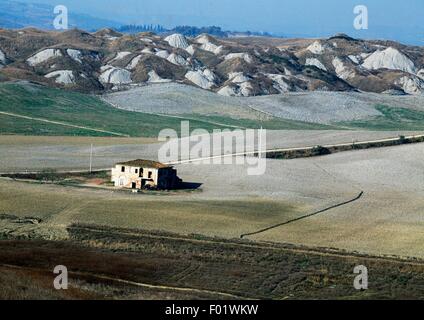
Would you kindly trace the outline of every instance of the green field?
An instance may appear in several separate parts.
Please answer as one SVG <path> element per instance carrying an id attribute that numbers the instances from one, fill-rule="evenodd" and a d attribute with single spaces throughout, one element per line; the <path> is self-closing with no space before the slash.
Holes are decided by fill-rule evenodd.
<path id="1" fill-rule="evenodd" d="M 378 130 L 393 131 L 417 131 L 424 130 L 424 111 L 413 110 L 404 108 L 400 108 L 383 105 L 378 105 L 374 108 L 383 115 L 367 120 L 361 120 L 338 123 L 335 125 L 340 125 L 356 129 L 362 129 L 380 131 Z"/>
<path id="2" fill-rule="evenodd" d="M 0 111 L 13 113 L 19 115 L 44 119 L 74 125 L 82 126 L 99 130 L 105 130 L 135 137 L 152 137 L 157 136 L 160 130 L 166 128 L 179 128 L 181 120 L 174 118 L 166 118 L 154 115 L 125 111 L 114 108 L 94 96 L 56 89 L 42 87 L 28 84 L 5 83 L 0 85 Z M 106 136 L 110 134 L 42 122 L 35 120 L 23 119 L 5 115 L 0 115 L 0 134 L 48 135 L 65 135 Z M 195 128 L 203 128 L 208 125 L 202 122 L 192 121 L 191 126 Z"/>
<path id="3" fill-rule="evenodd" d="M 27 119 L 15 118 L 17 117 L 0 114 L 0 134 L 7 135 L 18 134 L 30 136 L 100 136 L 112 136 L 109 134 L 93 131 L 91 131 L 75 128 L 54 124 L 49 123 L 45 123 Z M 2 99 L 0 96 L 0 100 Z"/>
<path id="4" fill-rule="evenodd" d="M 106 132 L 98 132 L 89 129 L 103 130 L 134 137 L 156 137 L 162 129 L 169 128 L 179 131 L 182 120 L 190 120 L 190 127 L 194 129 L 201 128 L 210 131 L 214 129 L 224 129 L 228 127 L 278 129 L 332 129 L 336 127 L 279 119 L 261 121 L 238 119 L 224 117 L 189 115 L 180 118 L 127 111 L 114 108 L 97 97 L 63 90 L 43 87 L 27 83 L 1 83 L 0 88 L 0 111 L 23 116 L 58 122 L 63 124 L 53 124 L 35 120 L 18 118 L 10 115 L 0 114 L 0 134 L 41 135 L 109 136 L 114 135 Z M 87 128 L 73 128 L 68 125 L 82 126 Z"/>

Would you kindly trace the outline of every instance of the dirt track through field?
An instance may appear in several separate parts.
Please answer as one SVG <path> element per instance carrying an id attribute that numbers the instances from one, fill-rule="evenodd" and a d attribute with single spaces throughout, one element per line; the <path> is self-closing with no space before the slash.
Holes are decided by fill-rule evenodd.
<path id="1" fill-rule="evenodd" d="M 317 215 L 331 210 L 340 207 L 354 202 L 358 200 L 363 196 L 364 192 L 362 191 L 361 190 L 360 194 L 353 199 L 334 205 L 326 208 L 307 215 L 302 216 L 285 222 L 268 227 L 251 233 L 243 234 L 239 237 L 242 238 L 242 239 L 246 237 L 259 234 L 282 226 L 286 225 Z"/>
<path id="2" fill-rule="evenodd" d="M 184 293 L 202 294 L 206 294 L 216 296 L 220 296 L 226 298 L 241 300 L 250 299 L 250 298 L 243 297 L 227 293 L 209 290 L 203 289 L 188 288 L 180 287 L 176 287 L 161 285 L 155 285 L 137 282 L 109 276 L 94 274 L 87 272 L 69 272 L 69 275 L 73 276 L 88 277 L 96 279 L 102 281 L 110 281 L 122 284 L 149 289 L 157 289 L 171 291 L 176 291 Z M 38 268 L 18 266 L 14 265 L 6 264 L 0 264 L 0 266 L 11 269 L 21 270 L 36 271 L 45 272 L 46 270 Z"/>

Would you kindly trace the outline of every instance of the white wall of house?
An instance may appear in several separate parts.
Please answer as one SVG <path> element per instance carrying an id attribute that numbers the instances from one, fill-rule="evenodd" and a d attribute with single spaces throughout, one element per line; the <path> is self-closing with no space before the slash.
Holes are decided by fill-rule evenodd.
<path id="1" fill-rule="evenodd" d="M 158 182 L 158 178 L 159 170 L 155 168 L 145 168 L 126 166 L 120 165 L 116 165 L 112 170 L 112 181 L 116 187 L 127 188 L 132 188 L 134 183 L 136 184 L 136 188 L 142 188 L 142 181 L 146 179 L 146 184 L 153 187 L 157 186 Z M 142 175 L 140 175 L 140 170 L 142 170 Z"/>

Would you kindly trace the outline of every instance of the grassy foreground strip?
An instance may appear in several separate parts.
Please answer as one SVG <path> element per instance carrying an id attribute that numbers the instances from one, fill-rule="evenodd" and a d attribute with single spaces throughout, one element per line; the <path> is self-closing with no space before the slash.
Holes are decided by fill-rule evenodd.
<path id="1" fill-rule="evenodd" d="M 67 266 L 74 280 L 70 284 L 70 290 L 52 290 L 48 292 L 50 298 L 60 298 L 59 294 L 69 294 L 68 298 L 114 299 L 137 298 L 151 299 L 164 297 L 200 299 L 236 299 L 242 298 L 266 299 L 422 299 L 423 262 L 413 260 L 402 260 L 395 257 L 383 257 L 363 255 L 330 249 L 301 247 L 277 244 L 203 237 L 199 235 L 183 235 L 142 230 L 111 228 L 86 225 L 71 225 L 67 229 L 71 241 L 19 240 L 11 238 L 0 242 L 0 278 L 7 289 L 0 292 L 0 298 L 8 297 L 12 299 L 24 293 L 27 298 L 37 298 L 41 291 L 37 285 L 47 279 L 40 277 L 44 274 L 51 276 L 52 263 L 58 261 Z M 357 265 L 367 265 L 373 272 L 373 285 L 366 291 L 355 290 L 352 284 L 355 276 L 352 268 Z"/>

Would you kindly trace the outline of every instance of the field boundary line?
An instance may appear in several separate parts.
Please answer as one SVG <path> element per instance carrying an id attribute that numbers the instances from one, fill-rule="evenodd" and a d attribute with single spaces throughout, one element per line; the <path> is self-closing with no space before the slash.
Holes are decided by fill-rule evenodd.
<path id="1" fill-rule="evenodd" d="M 47 123 L 52 124 L 81 129 L 89 131 L 93 131 L 103 133 L 107 133 L 112 135 L 126 137 L 131 137 L 128 135 L 124 134 L 105 130 L 87 127 L 85 126 L 75 125 L 63 122 L 45 119 L 44 118 L 32 117 L 8 112 L 0 111 L 0 114 L 24 119 L 29 120 Z"/>
<path id="2" fill-rule="evenodd" d="M 255 235 L 266 232 L 273 229 L 286 225 L 317 215 L 331 210 L 340 207 L 354 202 L 363 197 L 364 191 L 361 191 L 356 197 L 350 200 L 334 205 L 306 215 L 293 219 L 287 221 L 282 223 L 276 224 L 266 228 L 264 228 L 254 232 L 242 234 L 240 237 L 242 239 L 249 236 Z"/>

